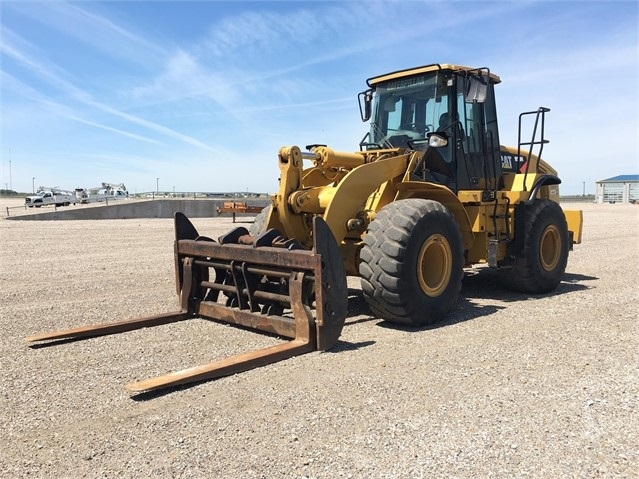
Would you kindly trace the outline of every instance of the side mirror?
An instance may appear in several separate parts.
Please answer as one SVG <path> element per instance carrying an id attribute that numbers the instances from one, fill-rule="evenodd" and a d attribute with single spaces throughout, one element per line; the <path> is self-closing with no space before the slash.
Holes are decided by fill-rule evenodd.
<path id="1" fill-rule="evenodd" d="M 468 103 L 483 103 L 486 101 L 487 93 L 487 83 L 483 76 L 470 76 L 468 80 L 466 91 L 465 102 Z"/>
<path id="2" fill-rule="evenodd" d="M 445 132 L 428 132 L 427 137 L 429 147 L 438 148 L 447 146 L 448 142 L 448 138 Z"/>
<path id="3" fill-rule="evenodd" d="M 358 97 L 360 112 L 361 117 L 363 122 L 367 121 L 371 118 L 372 114 L 372 103 L 373 91 L 374 90 L 370 89 L 363 92 L 359 93 Z"/>

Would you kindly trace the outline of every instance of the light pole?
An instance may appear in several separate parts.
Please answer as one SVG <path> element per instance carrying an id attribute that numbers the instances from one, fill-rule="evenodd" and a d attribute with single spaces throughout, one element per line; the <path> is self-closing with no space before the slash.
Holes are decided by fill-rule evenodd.
<path id="1" fill-rule="evenodd" d="M 583 183 L 583 192 L 582 196 L 585 196 L 585 181 L 581 182 Z"/>
<path id="2" fill-rule="evenodd" d="M 32 180 L 32 192 L 35 193 L 35 177 L 33 177 Z"/>
<path id="3" fill-rule="evenodd" d="M 159 178 L 160 177 L 156 178 L 156 193 L 159 194 Z"/>

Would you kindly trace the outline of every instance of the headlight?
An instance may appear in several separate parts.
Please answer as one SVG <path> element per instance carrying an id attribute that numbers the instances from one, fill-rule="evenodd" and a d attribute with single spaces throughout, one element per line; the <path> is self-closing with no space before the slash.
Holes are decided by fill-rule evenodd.
<path id="1" fill-rule="evenodd" d="M 436 133 L 431 133 L 428 138 L 429 142 L 429 146 L 437 148 L 444 147 L 448 144 L 447 138 L 444 136 L 440 134 Z"/>

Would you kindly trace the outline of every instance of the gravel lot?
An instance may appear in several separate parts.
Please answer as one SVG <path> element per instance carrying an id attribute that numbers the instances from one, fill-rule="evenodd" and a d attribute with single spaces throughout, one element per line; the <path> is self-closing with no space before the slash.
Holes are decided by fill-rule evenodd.
<path id="1" fill-rule="evenodd" d="M 198 319 L 186 322 L 43 348 L 29 348 L 22 338 L 31 334 L 91 323 L 176 310 L 171 219 L 36 222 L 0 220 L 0 357 L 0 478 L 49 477 L 382 478 L 639 477 L 638 348 L 639 206 L 582 204 L 585 225 L 583 241 L 571 254 L 565 279 L 553 294 L 531 297 L 499 289 L 489 268 L 469 270 L 458 305 L 438 327 L 415 330 L 397 327 L 370 316 L 361 297 L 357 279 L 350 279 L 349 315 L 339 344 L 330 352 L 310 354 L 237 375 L 161 394 L 135 396 L 125 391 L 123 384 L 275 343 L 279 340 Z M 193 220 L 202 234 L 215 237 L 232 227 L 230 218 Z M 0 201 L 1 212 L 14 200 Z"/>

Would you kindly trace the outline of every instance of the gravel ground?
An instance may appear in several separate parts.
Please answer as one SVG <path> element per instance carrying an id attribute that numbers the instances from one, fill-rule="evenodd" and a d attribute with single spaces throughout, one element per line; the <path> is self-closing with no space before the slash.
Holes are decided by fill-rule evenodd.
<path id="1" fill-rule="evenodd" d="M 162 394 L 135 396 L 124 390 L 123 384 L 275 343 L 279 340 L 198 319 L 139 331 L 41 348 L 29 348 L 22 338 L 35 333 L 109 320 L 176 310 L 171 219 L 36 222 L 0 220 L 0 356 L 0 478 L 48 477 L 385 478 L 432 477 L 486 478 L 539 477 L 638 477 L 639 449 L 637 319 L 639 263 L 639 206 L 583 204 L 585 227 L 583 241 L 571 254 L 565 279 L 553 294 L 528 297 L 499 289 L 489 268 L 472 269 L 465 279 L 460 301 L 443 324 L 413 331 L 380 321 L 366 310 L 356 279 L 350 279 L 349 315 L 340 342 L 332 351 L 308 354 L 259 369 Z M 194 220 L 201 233 L 214 237 L 232 228 L 230 218 Z"/>

